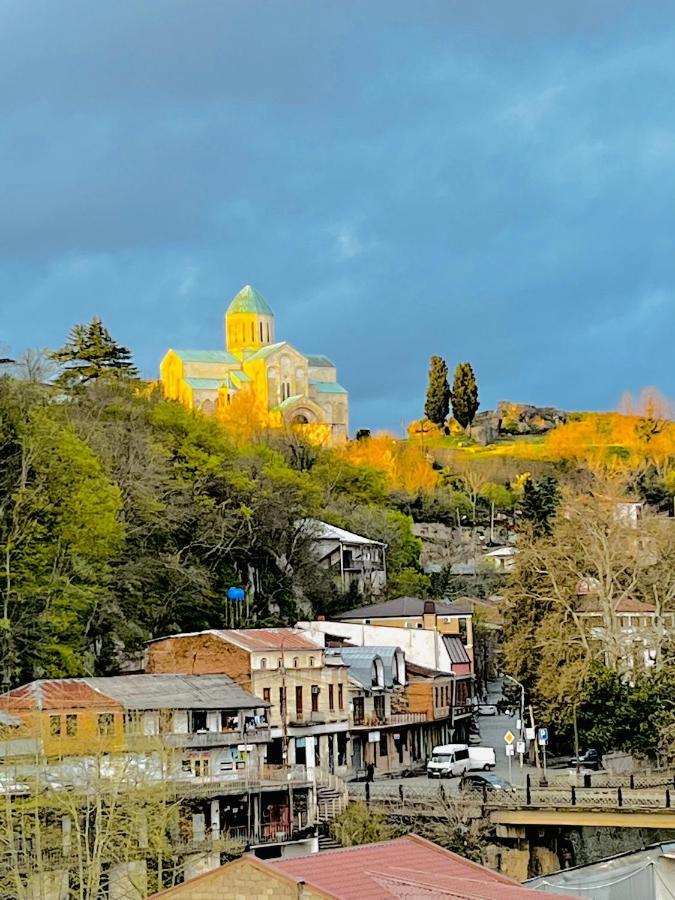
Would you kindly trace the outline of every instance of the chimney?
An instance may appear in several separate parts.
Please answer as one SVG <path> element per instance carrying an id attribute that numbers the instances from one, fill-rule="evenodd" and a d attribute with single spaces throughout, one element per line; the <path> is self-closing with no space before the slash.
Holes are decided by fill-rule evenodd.
<path id="1" fill-rule="evenodd" d="M 435 603 L 428 600 L 424 602 L 423 611 L 423 626 L 424 630 L 435 631 L 436 629 L 436 614 Z"/>

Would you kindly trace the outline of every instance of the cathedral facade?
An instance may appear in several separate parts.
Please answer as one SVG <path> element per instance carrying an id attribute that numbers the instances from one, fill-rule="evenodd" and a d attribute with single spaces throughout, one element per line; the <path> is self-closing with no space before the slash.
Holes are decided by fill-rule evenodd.
<path id="1" fill-rule="evenodd" d="M 337 369 L 331 360 L 321 355 L 305 355 L 285 341 L 276 341 L 274 313 L 262 296 L 247 284 L 230 303 L 225 316 L 225 350 L 169 350 L 162 361 L 160 371 L 163 391 L 167 398 L 176 399 L 189 408 L 213 414 L 226 405 L 241 391 L 248 391 L 285 425 L 326 425 L 331 445 L 346 441 L 348 433 L 348 393 L 337 381 Z"/>

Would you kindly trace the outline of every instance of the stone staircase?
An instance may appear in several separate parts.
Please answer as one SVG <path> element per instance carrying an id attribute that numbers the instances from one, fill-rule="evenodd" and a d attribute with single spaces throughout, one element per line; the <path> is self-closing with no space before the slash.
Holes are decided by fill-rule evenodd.
<path id="1" fill-rule="evenodd" d="M 349 801 L 347 786 L 343 781 L 336 776 L 323 773 L 317 778 L 316 790 L 317 794 L 317 823 L 319 827 L 319 851 L 338 849 L 341 845 L 331 837 L 331 825 L 333 820 L 343 812 Z"/>

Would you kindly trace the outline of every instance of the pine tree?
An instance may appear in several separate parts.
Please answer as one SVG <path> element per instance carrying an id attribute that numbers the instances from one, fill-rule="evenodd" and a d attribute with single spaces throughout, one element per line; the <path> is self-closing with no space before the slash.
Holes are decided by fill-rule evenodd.
<path id="1" fill-rule="evenodd" d="M 520 506 L 523 519 L 532 523 L 534 533 L 539 535 L 551 533 L 551 521 L 557 510 L 560 499 L 560 493 L 557 480 L 553 476 L 547 475 L 536 482 L 529 478 L 525 481 L 523 488 L 523 496 Z"/>
<path id="2" fill-rule="evenodd" d="M 50 358 L 59 364 L 65 366 L 56 383 L 66 387 L 80 386 L 106 375 L 124 376 L 134 378 L 138 376 L 138 372 L 133 363 L 130 351 L 116 342 L 99 317 L 94 317 L 88 325 L 79 324 L 74 326 L 65 345 L 51 354 Z"/>
<path id="3" fill-rule="evenodd" d="M 468 362 L 458 363 L 456 367 L 451 396 L 453 415 L 456 421 L 464 428 L 470 427 L 474 419 L 479 406 L 478 391 L 476 380 L 472 367 Z"/>
<path id="4" fill-rule="evenodd" d="M 442 357 L 434 355 L 430 358 L 429 378 L 425 405 L 424 410 L 426 418 L 433 423 L 440 427 L 444 425 L 449 412 L 450 390 L 448 380 L 448 366 Z"/>

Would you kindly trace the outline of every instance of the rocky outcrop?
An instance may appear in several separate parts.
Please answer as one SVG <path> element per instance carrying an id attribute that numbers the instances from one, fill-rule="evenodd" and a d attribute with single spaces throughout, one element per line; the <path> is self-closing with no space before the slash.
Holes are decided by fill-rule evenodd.
<path id="1" fill-rule="evenodd" d="M 567 421 L 567 413 L 554 407 L 539 407 L 532 405 L 515 403 L 508 401 L 500 401 L 495 410 L 485 411 L 476 416 L 470 434 L 478 443 L 487 444 L 494 442 L 499 436 L 544 434 Z"/>

